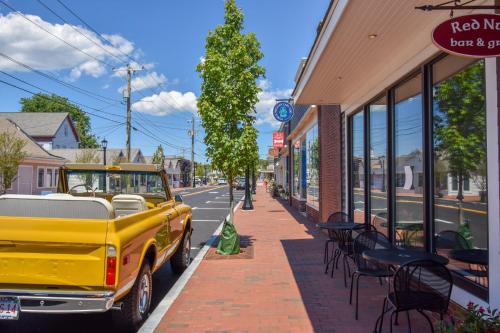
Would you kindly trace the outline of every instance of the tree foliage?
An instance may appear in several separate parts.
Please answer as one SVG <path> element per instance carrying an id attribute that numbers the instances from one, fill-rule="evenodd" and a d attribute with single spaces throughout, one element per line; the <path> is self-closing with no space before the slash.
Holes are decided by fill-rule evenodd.
<path id="1" fill-rule="evenodd" d="M 80 163 L 99 163 L 100 161 L 99 154 L 98 150 L 94 149 L 81 149 L 77 154 L 75 160 L 75 162 Z"/>
<path id="2" fill-rule="evenodd" d="M 18 138 L 12 133 L 7 131 L 0 133 L 0 193 L 5 193 L 7 189 L 11 187 L 13 181 L 14 181 L 18 171 L 18 168 L 21 162 L 26 156 L 24 149 L 26 142 L 23 140 Z"/>
<path id="3" fill-rule="evenodd" d="M 207 155 L 215 169 L 222 171 L 227 178 L 229 185 L 241 173 L 251 160 L 258 161 L 256 146 L 256 130 L 252 126 L 255 121 L 254 107 L 258 100 L 258 94 L 261 90 L 258 86 L 256 81 L 265 75 L 265 70 L 258 62 L 264 57 L 260 49 L 260 44 L 254 33 L 242 33 L 244 16 L 242 11 L 238 9 L 234 0 L 226 0 L 225 5 L 224 25 L 219 25 L 213 30 L 209 31 L 205 46 L 206 50 L 204 60 L 196 67 L 202 79 L 201 94 L 197 103 L 201 121 L 206 133 L 204 140 L 207 147 Z M 232 205 L 232 191 L 230 186 L 230 201 Z"/>
<path id="4" fill-rule="evenodd" d="M 458 179 L 459 191 L 457 198 L 463 200 L 463 188 L 462 184 L 465 177 L 470 177 L 478 171 L 486 158 L 486 131 L 484 82 L 484 61 L 479 61 L 438 84 L 435 91 L 435 100 L 439 109 L 434 113 L 435 151 L 437 156 L 448 162 L 448 171 Z"/>
<path id="5" fill-rule="evenodd" d="M 91 132 L 90 119 L 80 107 L 70 102 L 67 98 L 53 94 L 51 95 L 40 93 L 38 93 L 29 98 L 21 98 L 20 102 L 21 104 L 21 112 L 68 112 L 75 125 L 78 134 L 80 138 L 80 148 L 98 148 L 99 145 L 95 136 Z"/>
<path id="6" fill-rule="evenodd" d="M 163 169 L 165 168 L 165 159 L 164 150 L 161 144 L 157 147 L 157 148 L 152 158 L 152 163 L 155 164 L 160 165 L 162 170 Z"/>

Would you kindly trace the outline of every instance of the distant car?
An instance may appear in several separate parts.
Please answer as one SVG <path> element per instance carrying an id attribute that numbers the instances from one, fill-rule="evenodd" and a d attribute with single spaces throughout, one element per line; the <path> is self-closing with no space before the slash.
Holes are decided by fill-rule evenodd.
<path id="1" fill-rule="evenodd" d="M 246 181 L 244 180 L 239 180 L 236 186 L 236 189 L 239 190 L 244 190 L 246 186 Z"/>
<path id="2" fill-rule="evenodd" d="M 227 185 L 227 180 L 224 178 L 219 178 L 217 182 L 218 185 Z"/>

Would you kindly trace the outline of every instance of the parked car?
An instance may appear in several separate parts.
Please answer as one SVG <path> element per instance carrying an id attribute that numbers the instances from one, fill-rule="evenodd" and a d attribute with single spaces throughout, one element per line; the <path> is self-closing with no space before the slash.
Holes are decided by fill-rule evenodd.
<path id="1" fill-rule="evenodd" d="M 169 261 L 174 272 L 180 274 L 186 269 L 190 262 L 192 208 L 182 202 L 182 196 L 172 197 L 164 170 L 158 170 L 154 165 L 126 164 L 107 166 L 92 164 L 75 164 L 62 167 L 59 174 L 58 193 L 43 196 L 29 195 L 0 195 L 0 260 L 2 267 L 0 278 L 0 309 L 10 309 L 1 313 L 0 319 L 18 319 L 19 312 L 54 313 L 83 313 L 104 312 L 114 308 L 118 323 L 129 328 L 137 328 L 148 315 L 150 306 L 153 287 L 152 274 Z"/>
<path id="2" fill-rule="evenodd" d="M 224 178 L 219 178 L 217 182 L 218 185 L 227 185 L 227 180 Z"/>

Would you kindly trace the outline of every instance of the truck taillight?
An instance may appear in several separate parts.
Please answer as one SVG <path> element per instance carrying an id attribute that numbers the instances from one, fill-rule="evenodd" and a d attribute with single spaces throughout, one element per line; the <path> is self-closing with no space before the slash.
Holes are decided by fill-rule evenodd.
<path id="1" fill-rule="evenodd" d="M 107 247 L 106 270 L 106 285 L 113 286 L 114 286 L 116 281 L 117 261 L 116 255 L 117 255 L 115 247 L 111 245 Z"/>

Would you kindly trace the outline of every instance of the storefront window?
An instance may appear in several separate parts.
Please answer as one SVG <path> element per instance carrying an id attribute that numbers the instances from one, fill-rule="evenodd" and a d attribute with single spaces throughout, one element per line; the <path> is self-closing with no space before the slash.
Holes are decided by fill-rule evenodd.
<path id="1" fill-rule="evenodd" d="M 381 232 L 388 236 L 387 230 L 388 226 L 387 217 L 387 107 L 386 96 L 369 105 L 370 119 L 370 185 L 371 189 L 370 196 L 371 223 Z"/>
<path id="2" fill-rule="evenodd" d="M 352 117 L 352 196 L 353 217 L 355 222 L 364 224 L 365 204 L 365 165 L 364 152 L 365 148 L 364 139 L 364 112 L 360 112 Z"/>
<path id="3" fill-rule="evenodd" d="M 300 176 L 301 170 L 300 166 L 301 166 L 300 148 L 301 144 L 300 145 L 300 140 L 298 140 L 294 143 L 293 148 L 293 182 L 292 187 L 293 191 L 293 195 L 298 196 L 300 195 Z"/>
<path id="4" fill-rule="evenodd" d="M 318 128 L 316 124 L 307 132 L 306 137 L 307 150 L 306 154 L 307 158 L 307 203 L 314 206 L 319 207 L 319 149 L 318 132 Z"/>
<path id="5" fill-rule="evenodd" d="M 448 267 L 472 282 L 487 287 L 488 285 L 488 218 L 486 158 L 486 116 L 485 93 L 484 60 L 476 61 L 466 58 L 447 56 L 433 66 L 433 85 L 434 183 L 434 228 L 436 235 L 434 244 L 437 252 L 448 257 L 450 261 Z"/>
<path id="6" fill-rule="evenodd" d="M 395 190 L 396 197 L 395 208 L 395 244 L 404 247 L 413 247 L 422 248 L 424 244 L 423 225 L 423 171 L 422 138 L 422 118 L 421 75 L 419 74 L 395 89 L 395 111 L 394 115 L 395 131 Z"/>

